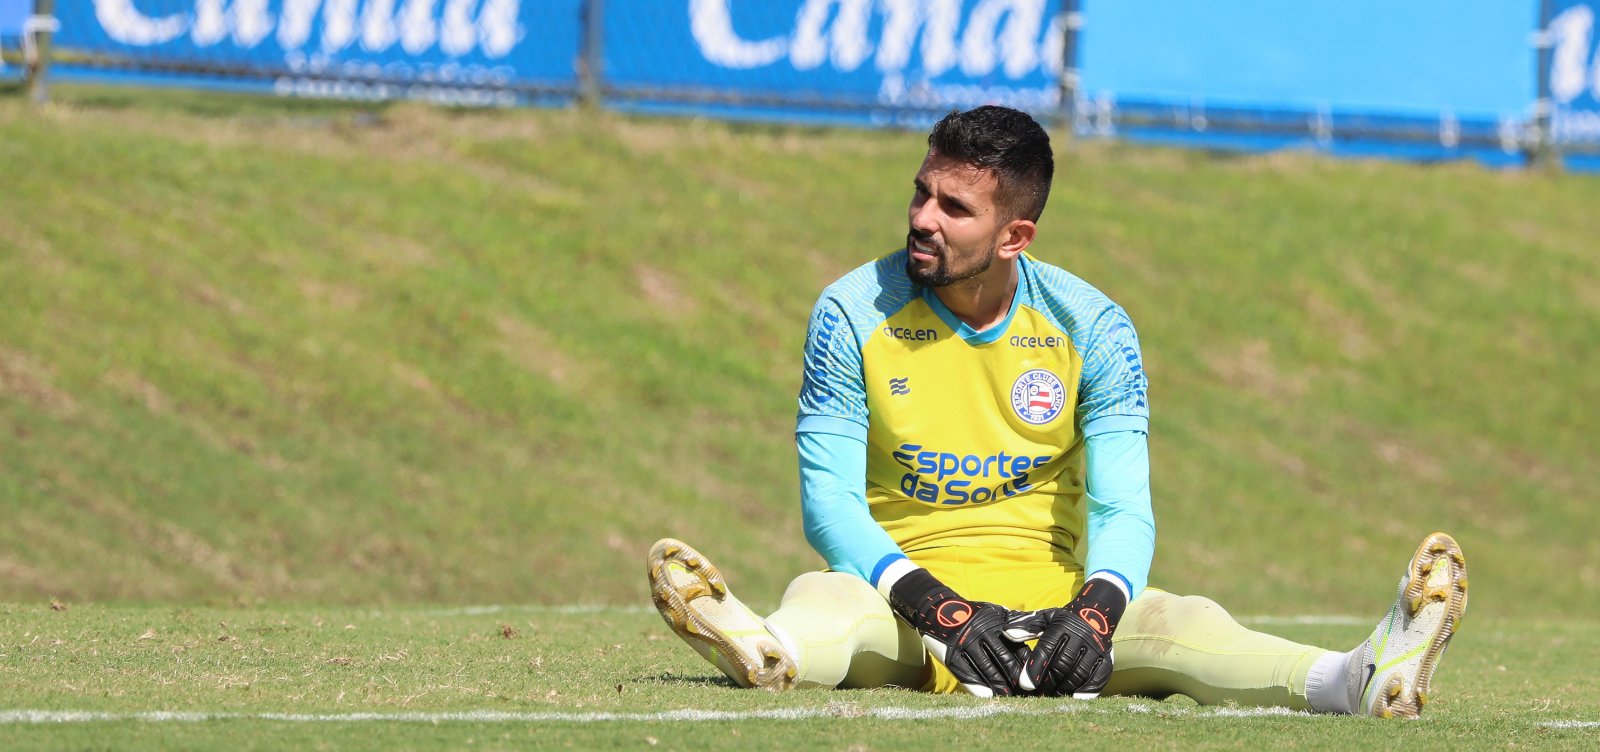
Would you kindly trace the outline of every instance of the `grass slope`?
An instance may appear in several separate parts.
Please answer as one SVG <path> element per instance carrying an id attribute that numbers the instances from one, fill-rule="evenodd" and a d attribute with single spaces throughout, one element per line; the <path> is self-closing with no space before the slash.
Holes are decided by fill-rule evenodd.
<path id="1" fill-rule="evenodd" d="M 676 534 L 713 553 L 757 602 L 816 561 L 799 532 L 791 436 L 803 320 L 820 288 L 843 272 L 901 242 L 909 180 L 922 154 L 919 134 L 818 131 L 640 119 L 572 111 L 450 112 L 409 106 L 361 107 L 60 87 L 60 105 L 34 112 L 14 96 L 0 98 L 0 301 L 0 600 L 361 603 L 644 603 L 641 556 L 655 537 Z M 1456 532 L 1474 566 L 1474 610 L 1492 613 L 1539 603 L 1582 618 L 1598 618 L 1600 479 L 1590 444 L 1600 425 L 1600 180 L 1283 155 L 1238 157 L 1083 143 L 1065 147 L 1036 255 L 1074 270 L 1124 304 L 1138 323 L 1152 380 L 1154 483 L 1161 533 L 1153 581 L 1174 590 L 1204 592 L 1242 613 L 1378 613 L 1414 541 L 1435 527 Z"/>

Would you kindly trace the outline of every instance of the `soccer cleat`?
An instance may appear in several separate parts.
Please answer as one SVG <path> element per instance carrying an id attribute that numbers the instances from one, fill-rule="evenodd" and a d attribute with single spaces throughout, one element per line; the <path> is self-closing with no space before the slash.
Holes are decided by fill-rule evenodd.
<path id="1" fill-rule="evenodd" d="M 1369 638 L 1355 651 L 1347 667 L 1353 711 L 1380 717 L 1417 718 L 1426 702 L 1433 674 L 1465 611 L 1468 585 L 1464 556 L 1458 543 L 1446 533 L 1436 532 L 1424 538 L 1399 583 L 1397 599 L 1385 617 L 1378 624 Z"/>
<path id="2" fill-rule="evenodd" d="M 796 661 L 782 646 L 763 620 L 729 592 L 721 573 L 701 554 L 681 541 L 668 538 L 659 541 L 651 548 L 648 559 L 648 574 L 654 603 L 668 626 L 699 653 L 742 687 L 757 687 L 773 691 L 787 690 L 794 685 L 798 673 Z"/>

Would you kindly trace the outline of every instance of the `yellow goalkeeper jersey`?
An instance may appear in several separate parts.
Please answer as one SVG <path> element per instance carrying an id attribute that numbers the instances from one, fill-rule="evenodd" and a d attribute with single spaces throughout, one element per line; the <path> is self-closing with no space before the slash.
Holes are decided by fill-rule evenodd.
<path id="1" fill-rule="evenodd" d="M 1148 429 L 1147 383 L 1134 329 L 1125 312 L 1093 287 L 1068 272 L 1025 255 L 1019 260 L 1021 281 L 1003 321 L 979 333 L 955 317 L 930 289 L 915 285 L 906 274 L 906 252 L 901 250 L 862 266 L 827 288 L 814 308 L 808 331 L 798 430 L 853 436 L 867 443 L 866 497 L 873 517 L 906 553 L 947 545 L 1048 551 L 1052 558 L 1075 555 L 1084 531 L 1083 439 L 1096 432 Z"/>

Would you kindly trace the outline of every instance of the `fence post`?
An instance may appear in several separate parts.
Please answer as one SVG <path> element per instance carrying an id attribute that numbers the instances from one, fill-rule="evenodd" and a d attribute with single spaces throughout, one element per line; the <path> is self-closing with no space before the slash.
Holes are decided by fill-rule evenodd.
<path id="1" fill-rule="evenodd" d="M 1083 24 L 1083 18 L 1079 6 L 1079 0 L 1063 0 L 1063 11 L 1065 19 L 1062 30 L 1063 37 L 1062 54 L 1062 72 L 1059 83 L 1058 117 L 1063 123 L 1068 139 L 1075 135 L 1077 117 L 1077 102 L 1081 89 L 1081 77 L 1078 65 L 1078 45 L 1079 31 Z"/>
<path id="2" fill-rule="evenodd" d="M 580 58 L 578 62 L 579 96 L 580 104 L 587 107 L 597 107 L 601 105 L 602 89 L 602 50 L 604 34 L 604 0 L 584 0 L 582 11 L 583 37 L 581 41 Z"/>
<path id="3" fill-rule="evenodd" d="M 1541 0 L 1538 29 L 1535 35 L 1537 62 L 1536 97 L 1533 107 L 1531 143 L 1526 147 L 1527 153 L 1525 158 L 1531 166 L 1547 168 L 1560 165 L 1560 154 L 1554 143 L 1552 131 L 1553 102 L 1550 89 L 1552 60 L 1554 44 L 1549 27 L 1553 13 L 1553 0 Z"/>
<path id="4" fill-rule="evenodd" d="M 43 24 L 37 23 L 42 19 L 53 19 L 55 0 L 35 0 L 34 14 L 29 23 L 25 25 L 25 35 L 32 35 L 31 43 L 34 54 L 32 60 L 27 62 L 27 85 L 29 100 L 35 104 L 45 104 L 48 100 L 48 69 L 52 53 L 53 26 L 47 23 Z"/>

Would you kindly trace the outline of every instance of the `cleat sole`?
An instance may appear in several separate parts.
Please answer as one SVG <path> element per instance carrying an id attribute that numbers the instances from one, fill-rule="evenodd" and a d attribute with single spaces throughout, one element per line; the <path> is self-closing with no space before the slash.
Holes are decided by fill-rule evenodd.
<path id="1" fill-rule="evenodd" d="M 1465 557 L 1458 543 L 1446 533 L 1434 532 L 1424 539 L 1411 560 L 1408 571 L 1409 580 L 1404 595 L 1412 619 L 1418 618 L 1426 608 L 1443 608 L 1443 614 L 1428 641 L 1413 683 L 1407 687 L 1399 674 L 1391 676 L 1372 709 L 1372 714 L 1381 717 L 1417 718 L 1428 700 L 1433 675 L 1439 660 L 1459 626 L 1467 605 L 1468 591 Z"/>
<path id="2" fill-rule="evenodd" d="M 696 551 L 680 541 L 664 539 L 653 545 L 648 558 L 648 570 L 653 602 L 670 628 L 742 687 L 779 691 L 792 688 L 798 676 L 797 665 L 774 639 L 746 638 L 743 644 L 704 618 L 693 603 L 707 597 L 719 605 L 729 594 L 723 576 L 717 568 Z M 688 583 L 670 575 L 674 571 L 689 575 Z"/>

